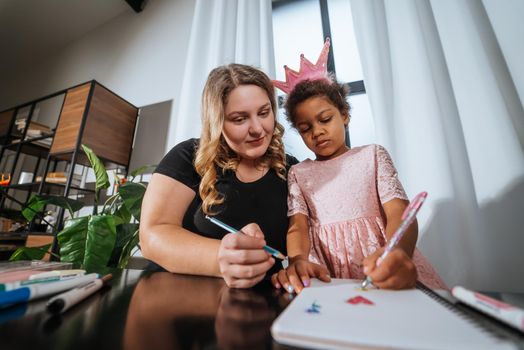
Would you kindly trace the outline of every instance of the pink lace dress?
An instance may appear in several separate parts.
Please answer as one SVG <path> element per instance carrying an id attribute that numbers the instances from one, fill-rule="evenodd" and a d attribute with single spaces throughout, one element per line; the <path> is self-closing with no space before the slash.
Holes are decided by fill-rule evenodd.
<path id="1" fill-rule="evenodd" d="M 310 261 L 327 266 L 332 277 L 343 278 L 363 279 L 362 262 L 365 257 L 373 253 L 380 247 L 385 245 L 385 220 L 381 205 L 395 198 L 408 199 L 398 178 L 396 170 L 388 153 L 381 145 L 369 145 L 351 149 L 336 158 L 324 161 L 315 161 L 308 159 L 291 167 L 288 176 L 289 195 L 288 200 L 288 216 L 300 213 L 308 216 L 310 228 L 309 235 L 311 243 Z M 416 249 L 413 256 L 419 280 L 431 288 L 446 288 L 445 284 L 423 255 Z"/>

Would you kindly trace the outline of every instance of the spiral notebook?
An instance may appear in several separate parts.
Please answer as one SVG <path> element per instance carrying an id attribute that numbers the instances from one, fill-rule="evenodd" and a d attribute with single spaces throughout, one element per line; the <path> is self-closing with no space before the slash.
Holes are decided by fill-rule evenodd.
<path id="1" fill-rule="evenodd" d="M 419 289 L 392 291 L 375 289 L 363 291 L 358 288 L 361 281 L 351 280 L 336 280 L 331 284 L 317 283 L 301 292 L 280 315 L 271 326 L 271 333 L 276 341 L 283 344 L 300 346 L 308 348 L 337 349 L 466 349 L 514 349 L 516 345 L 500 338 L 462 314 L 449 303 L 445 302 L 428 289 Z"/>

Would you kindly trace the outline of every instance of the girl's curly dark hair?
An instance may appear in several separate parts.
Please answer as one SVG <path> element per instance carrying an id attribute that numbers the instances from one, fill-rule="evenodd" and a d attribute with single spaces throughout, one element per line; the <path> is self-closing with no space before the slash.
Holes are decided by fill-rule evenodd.
<path id="1" fill-rule="evenodd" d="M 323 79 L 321 80 L 306 80 L 298 83 L 288 96 L 284 105 L 287 119 L 293 127 L 296 127 L 296 109 L 299 104 L 312 97 L 323 96 L 327 98 L 336 107 L 337 107 L 341 114 L 349 114 L 350 110 L 350 106 L 345 97 L 349 94 L 349 88 L 345 85 L 337 82 L 333 80 L 332 82 Z"/>

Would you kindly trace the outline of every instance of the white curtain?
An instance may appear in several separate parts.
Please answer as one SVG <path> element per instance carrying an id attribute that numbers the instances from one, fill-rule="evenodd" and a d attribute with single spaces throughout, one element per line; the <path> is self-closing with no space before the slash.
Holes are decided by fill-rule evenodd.
<path id="1" fill-rule="evenodd" d="M 425 190 L 429 193 L 428 202 L 419 215 L 420 228 L 419 247 L 437 269 L 450 287 L 458 284 L 485 291 L 524 292 L 524 63 L 524 0 L 351 0 L 353 20 L 363 67 L 366 87 L 375 120 L 377 140 L 390 150 L 409 195 Z"/>
<path id="2" fill-rule="evenodd" d="M 260 68 L 270 76 L 274 78 L 274 57 L 271 12 L 271 0 L 252 1 L 248 0 L 197 0 L 194 14 L 185 67 L 180 96 L 174 100 L 171 120 L 168 134 L 167 151 L 176 144 L 191 137 L 199 137 L 201 128 L 200 111 L 201 95 L 207 76 L 212 69 L 220 65 L 231 63 L 241 63 L 250 65 Z"/>

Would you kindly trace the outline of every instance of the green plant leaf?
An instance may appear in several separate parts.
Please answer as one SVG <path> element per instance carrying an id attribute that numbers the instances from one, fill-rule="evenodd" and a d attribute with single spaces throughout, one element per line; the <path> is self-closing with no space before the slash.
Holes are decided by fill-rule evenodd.
<path id="1" fill-rule="evenodd" d="M 120 259 L 118 265 L 119 268 L 126 268 L 132 251 L 139 243 L 139 230 L 137 227 L 137 229 L 133 234 L 128 241 L 124 246 L 120 255 Z"/>
<path id="2" fill-rule="evenodd" d="M 132 216 L 130 212 L 127 208 L 127 207 L 123 205 L 123 202 L 118 209 L 117 209 L 113 215 L 113 216 L 115 220 L 115 224 L 117 227 L 122 224 L 127 224 L 131 221 Z"/>
<path id="3" fill-rule="evenodd" d="M 78 200 L 72 199 L 67 197 L 59 196 L 45 195 L 41 195 L 42 198 L 47 201 L 47 204 L 55 205 L 66 209 L 70 212 L 71 216 L 75 212 L 79 210 L 84 207 L 84 203 Z"/>
<path id="4" fill-rule="evenodd" d="M 115 243 L 116 235 L 116 230 L 113 217 L 108 215 L 102 215 L 98 216 L 87 216 L 68 220 L 65 228 L 57 236 L 60 247 L 61 261 L 76 263 L 87 269 L 95 270 L 106 267 Z"/>
<path id="5" fill-rule="evenodd" d="M 46 203 L 42 198 L 37 195 L 33 195 L 26 204 L 26 207 L 22 210 L 22 214 L 26 220 L 31 221 L 37 214 L 41 212 Z"/>
<path id="6" fill-rule="evenodd" d="M 108 188 L 110 185 L 109 179 L 105 168 L 102 162 L 90 148 L 82 144 L 82 147 L 87 156 L 92 167 L 94 171 L 96 179 L 96 183 L 95 190 L 98 191 L 98 190 Z"/>
<path id="7" fill-rule="evenodd" d="M 116 229 L 114 219 L 111 215 L 94 215 L 89 218 L 84 263 L 84 268 L 94 270 L 106 267 L 108 263 L 116 241 Z"/>
<path id="8" fill-rule="evenodd" d="M 108 266 L 116 267 L 119 262 L 121 258 L 121 254 L 124 247 L 129 241 L 132 237 L 135 231 L 138 230 L 138 224 L 133 224 L 127 223 L 125 224 L 117 225 L 116 228 L 117 236 L 115 244 Z"/>
<path id="9" fill-rule="evenodd" d="M 124 202 L 124 205 L 133 216 L 136 220 L 140 221 L 140 212 L 142 201 L 146 188 L 145 184 L 139 183 L 131 182 L 127 182 L 120 187 L 118 192 Z"/>
<path id="10" fill-rule="evenodd" d="M 84 265 L 84 260 L 86 248 L 87 233 L 88 231 L 89 216 L 71 219 L 67 221 L 64 228 L 57 236 L 58 241 L 60 248 L 61 261 L 76 263 L 80 265 Z"/>
<path id="11" fill-rule="evenodd" d="M 16 250 L 9 259 L 9 261 L 26 260 L 39 260 L 43 259 L 43 258 L 50 248 L 51 244 L 35 247 L 21 247 Z"/>
<path id="12" fill-rule="evenodd" d="M 47 195 L 33 195 L 28 202 L 22 212 L 22 213 L 27 220 L 30 221 L 37 215 L 37 213 L 41 212 L 45 205 L 53 205 L 64 208 L 69 211 L 70 215 L 84 207 L 84 203 L 80 201 L 65 197 L 61 196 Z"/>
<path id="13" fill-rule="evenodd" d="M 137 169 L 131 172 L 130 175 L 133 178 L 142 174 L 148 170 L 150 169 L 154 169 L 158 166 L 155 164 L 150 164 L 152 165 L 147 165 L 140 167 Z"/>

